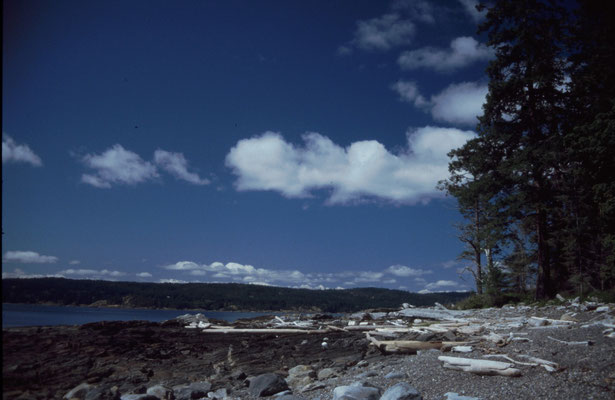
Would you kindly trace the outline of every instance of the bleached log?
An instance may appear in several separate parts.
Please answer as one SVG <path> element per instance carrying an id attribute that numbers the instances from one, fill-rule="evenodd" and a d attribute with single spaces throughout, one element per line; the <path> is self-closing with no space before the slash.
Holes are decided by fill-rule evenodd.
<path id="1" fill-rule="evenodd" d="M 472 346 L 453 346 L 452 348 L 452 352 L 467 353 L 472 352 L 473 349 Z"/>
<path id="2" fill-rule="evenodd" d="M 448 310 L 422 309 L 403 309 L 398 312 L 398 315 L 411 318 L 425 318 L 434 320 L 449 321 L 453 321 L 466 322 L 460 318 L 468 313 L 464 311 Z"/>
<path id="3" fill-rule="evenodd" d="M 226 327 L 218 327 L 215 329 L 205 329 L 201 332 L 210 333 L 244 333 L 267 334 L 277 334 L 300 333 L 324 333 L 329 332 L 329 329 L 311 329 L 313 330 L 305 329 L 281 328 L 247 328 L 249 329 Z"/>
<path id="4" fill-rule="evenodd" d="M 445 356 L 441 356 L 437 358 L 444 363 L 442 367 L 450 369 L 463 371 L 481 375 L 491 375 L 514 376 L 521 376 L 521 370 L 514 368 L 514 364 L 497 361 L 474 359 L 454 357 Z"/>
<path id="5" fill-rule="evenodd" d="M 528 322 L 533 323 L 545 325 L 559 325 L 568 326 L 573 325 L 577 322 L 565 320 L 559 320 L 532 316 Z"/>
<path id="6" fill-rule="evenodd" d="M 527 366 L 537 366 L 541 364 L 535 363 L 529 363 L 517 361 L 504 354 L 493 354 L 491 355 L 485 355 L 482 357 L 487 358 L 502 358 L 507 360 L 516 364 Z"/>
<path id="7" fill-rule="evenodd" d="M 534 362 L 540 365 L 544 368 L 549 372 L 556 372 L 559 367 L 557 363 L 550 361 L 531 356 L 527 355 L 518 355 L 518 357 Z"/>
<path id="8" fill-rule="evenodd" d="M 425 341 L 401 340 L 393 340 L 381 341 L 376 339 L 368 333 L 366 335 L 370 343 L 386 353 L 403 353 L 412 354 L 420 350 L 436 349 L 445 351 L 450 349 L 452 346 L 467 344 L 468 342 Z"/>
<path id="9" fill-rule="evenodd" d="M 562 343 L 568 345 L 581 345 L 588 346 L 593 344 L 593 342 L 588 340 L 589 341 L 570 341 L 572 342 L 561 340 L 556 338 L 550 337 L 552 336 L 547 336 L 548 338 L 557 342 Z"/>

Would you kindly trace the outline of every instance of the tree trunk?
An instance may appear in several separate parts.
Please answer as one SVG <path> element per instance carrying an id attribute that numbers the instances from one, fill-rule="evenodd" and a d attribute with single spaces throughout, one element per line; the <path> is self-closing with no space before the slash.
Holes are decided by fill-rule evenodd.
<path id="1" fill-rule="evenodd" d="M 547 299 L 551 294 L 552 290 L 548 252 L 548 245 L 546 239 L 546 218 L 545 211 L 541 208 L 538 209 L 537 214 L 536 228 L 538 251 L 538 270 L 535 299 Z"/>
<path id="2" fill-rule="evenodd" d="M 479 202 L 477 198 L 475 201 L 475 241 L 477 245 L 474 248 L 475 259 L 476 269 L 476 282 L 477 294 L 483 294 L 483 278 L 481 260 L 480 237 L 480 223 Z"/>

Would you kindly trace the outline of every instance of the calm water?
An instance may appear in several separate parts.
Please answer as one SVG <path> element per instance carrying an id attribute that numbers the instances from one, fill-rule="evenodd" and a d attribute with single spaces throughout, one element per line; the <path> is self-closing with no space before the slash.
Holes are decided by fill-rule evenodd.
<path id="1" fill-rule="evenodd" d="M 76 325 L 93 322 L 104 321 L 115 321 L 144 320 L 156 322 L 172 319 L 180 315 L 201 313 L 208 317 L 233 322 L 238 319 L 267 315 L 269 313 L 238 312 L 198 311 L 175 310 L 128 309 L 63 306 L 56 306 L 21 304 L 2 304 L 2 328 L 24 326 Z"/>

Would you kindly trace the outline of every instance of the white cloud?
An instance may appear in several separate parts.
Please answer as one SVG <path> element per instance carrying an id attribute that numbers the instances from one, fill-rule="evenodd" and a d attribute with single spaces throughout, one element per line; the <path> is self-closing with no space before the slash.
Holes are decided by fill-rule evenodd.
<path id="1" fill-rule="evenodd" d="M 173 270 L 193 270 L 198 269 L 201 267 L 199 265 L 193 262 L 189 261 L 181 261 L 174 264 L 163 266 L 164 269 Z"/>
<path id="2" fill-rule="evenodd" d="M 56 263 L 58 261 L 58 257 L 52 256 L 40 255 L 39 253 L 32 251 L 7 251 L 3 257 L 3 262 L 14 262 L 30 264 L 52 263 Z"/>
<path id="3" fill-rule="evenodd" d="M 413 0 L 394 0 L 391 5 L 391 9 L 405 14 L 413 20 L 431 24 L 435 23 L 434 10 L 431 2 L 427 1 Z"/>
<path id="4" fill-rule="evenodd" d="M 438 181 L 448 176 L 448 151 L 459 147 L 475 136 L 474 132 L 428 126 L 407 131 L 407 149 L 398 154 L 391 153 L 380 143 L 374 140 L 355 142 L 345 148 L 334 143 L 328 138 L 317 133 L 306 133 L 303 137 L 306 146 L 297 147 L 287 141 L 278 133 L 266 132 L 260 136 L 241 140 L 232 148 L 226 158 L 226 163 L 238 177 L 235 185 L 237 190 L 274 190 L 289 198 L 309 197 L 312 190 L 328 189 L 332 191 L 328 200 L 329 204 L 339 204 L 367 198 L 377 198 L 395 202 L 412 204 L 442 195 L 435 188 Z"/>
<path id="5" fill-rule="evenodd" d="M 391 88 L 399 94 L 401 101 L 405 101 L 410 103 L 419 108 L 429 107 L 431 103 L 423 97 L 420 93 L 416 83 L 412 81 L 403 81 L 401 80 L 391 85 Z"/>
<path id="6" fill-rule="evenodd" d="M 110 188 L 112 184 L 120 183 L 132 185 L 139 183 L 158 177 L 158 174 L 155 166 L 149 162 L 144 161 L 138 154 L 125 149 L 121 145 L 117 144 L 100 154 L 89 154 L 84 156 L 82 160 L 86 166 L 96 171 L 94 175 L 88 174 L 82 174 L 82 182 L 86 183 L 99 188 Z"/>
<path id="7" fill-rule="evenodd" d="M 80 261 L 78 260 L 71 260 L 69 263 L 69 265 L 79 265 L 80 263 Z"/>
<path id="8" fill-rule="evenodd" d="M 64 278 L 64 276 L 59 274 L 29 274 L 18 268 L 17 268 L 12 272 L 2 272 L 2 279 L 20 279 L 41 278 Z"/>
<path id="9" fill-rule="evenodd" d="M 152 277 L 152 274 L 148 272 L 139 272 L 141 273 L 137 273 L 136 276 L 139 277 L 144 278 L 148 278 Z"/>
<path id="10" fill-rule="evenodd" d="M 154 160 L 156 164 L 176 178 L 187 181 L 187 182 L 198 185 L 205 185 L 211 182 L 207 179 L 203 179 L 198 176 L 198 174 L 192 172 L 188 172 L 188 163 L 183 154 L 181 153 L 174 153 L 159 149 L 154 152 Z"/>
<path id="11" fill-rule="evenodd" d="M 352 43 L 359 48 L 365 50 L 387 50 L 402 45 L 408 44 L 414 35 L 416 28 L 414 23 L 407 19 L 402 19 L 400 15 L 396 13 L 390 13 L 378 17 L 357 22 L 357 26 Z"/>
<path id="12" fill-rule="evenodd" d="M 405 101 L 412 104 L 416 107 L 425 111 L 430 112 L 434 120 L 447 122 L 460 125 L 474 125 L 478 122 L 477 117 L 483 113 L 482 106 L 485 102 L 488 91 L 487 85 L 476 82 L 464 82 L 450 85 L 441 92 L 432 96 L 428 101 L 421 95 L 415 82 L 409 81 L 398 81 L 390 87 L 399 94 L 401 101 Z"/>
<path id="13" fill-rule="evenodd" d="M 416 277 L 427 274 L 431 274 L 433 272 L 428 270 L 418 269 L 413 268 L 402 265 L 392 265 L 384 271 L 388 273 L 400 277 Z"/>
<path id="14" fill-rule="evenodd" d="M 174 283 L 183 284 L 188 283 L 188 282 L 184 280 L 170 279 L 159 279 L 159 283 Z"/>
<path id="15" fill-rule="evenodd" d="M 27 144 L 17 144 L 8 134 L 4 133 L 2 135 L 2 164 L 12 162 L 16 163 L 21 162 L 29 163 L 33 166 L 42 166 L 42 162 L 39 156 L 34 153 Z"/>
<path id="16" fill-rule="evenodd" d="M 467 14 L 476 22 L 478 22 L 482 19 L 483 19 L 485 15 L 485 11 L 481 12 L 479 12 L 476 8 L 476 6 L 479 2 L 476 0 L 459 0 Z"/>
<path id="17" fill-rule="evenodd" d="M 105 269 L 101 270 L 87 269 L 71 269 L 73 268 L 57 272 L 58 274 L 65 275 L 73 275 L 95 277 L 118 277 L 125 276 L 126 273 L 115 270 L 109 270 Z"/>
<path id="18" fill-rule="evenodd" d="M 438 280 L 438 281 L 427 284 L 425 287 L 426 290 L 430 290 L 445 288 L 455 288 L 460 286 L 460 283 L 455 281 L 449 280 Z"/>
<path id="19" fill-rule="evenodd" d="M 483 114 L 482 106 L 485 102 L 488 91 L 488 87 L 486 85 L 473 82 L 464 82 L 459 84 L 453 84 L 437 95 L 432 97 L 433 106 L 431 110 L 431 114 L 435 120 L 468 125 L 473 125 L 477 123 L 477 116 Z"/>
<path id="20" fill-rule="evenodd" d="M 439 72 L 448 72 L 468 65 L 476 61 L 487 60 L 491 59 L 494 54 L 492 50 L 485 45 L 480 43 L 471 37 L 458 37 L 451 41 L 449 49 L 440 49 L 431 47 L 427 47 L 415 50 L 405 51 L 399 56 L 398 63 L 402 69 L 410 70 L 421 68 L 429 68 Z"/>

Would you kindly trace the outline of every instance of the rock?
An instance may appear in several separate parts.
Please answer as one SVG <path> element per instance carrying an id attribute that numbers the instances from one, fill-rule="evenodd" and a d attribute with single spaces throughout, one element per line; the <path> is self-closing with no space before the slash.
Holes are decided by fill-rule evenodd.
<path id="1" fill-rule="evenodd" d="M 606 306 L 601 306 L 596 308 L 595 311 L 596 312 L 609 312 L 610 309 L 609 306 L 604 305 Z"/>
<path id="2" fill-rule="evenodd" d="M 86 395 L 91 389 L 95 388 L 94 386 L 86 383 L 81 383 L 81 384 L 72 389 L 64 395 L 65 400 L 66 399 L 85 399 Z"/>
<path id="3" fill-rule="evenodd" d="M 250 380 L 249 388 L 249 392 L 253 395 L 257 397 L 270 396 L 288 389 L 288 385 L 284 378 L 274 373 L 267 373 L 257 376 Z"/>
<path id="4" fill-rule="evenodd" d="M 474 397 L 466 396 L 462 396 L 452 392 L 449 392 L 444 395 L 448 397 L 444 400 L 482 400 L 482 399 Z"/>
<path id="5" fill-rule="evenodd" d="M 156 396 L 145 394 L 128 394 L 120 396 L 120 400 L 159 400 Z"/>
<path id="6" fill-rule="evenodd" d="M 378 374 L 377 372 L 372 370 L 369 370 L 357 375 L 356 377 L 360 379 L 377 376 Z"/>
<path id="7" fill-rule="evenodd" d="M 365 360 L 362 360 L 360 361 L 356 364 L 358 368 L 359 367 L 363 367 L 369 365 L 369 362 Z"/>
<path id="8" fill-rule="evenodd" d="M 568 321 L 578 322 L 579 321 L 575 318 L 574 318 L 576 315 L 576 313 L 564 313 L 560 318 L 561 320 Z"/>
<path id="9" fill-rule="evenodd" d="M 309 384 L 313 382 L 313 378 L 315 378 L 316 374 L 314 370 L 309 366 L 305 365 L 297 365 L 288 371 L 289 376 L 285 379 L 289 386 L 304 386 Z"/>
<path id="10" fill-rule="evenodd" d="M 336 387 L 333 391 L 333 400 L 378 400 L 380 397 L 380 389 L 372 387 L 363 386 L 359 383 L 348 386 L 342 386 Z"/>
<path id="11" fill-rule="evenodd" d="M 558 300 L 561 302 L 565 302 L 565 298 L 558 293 L 559 294 L 556 294 L 557 301 Z"/>
<path id="12" fill-rule="evenodd" d="M 337 372 L 334 369 L 330 368 L 325 368 L 319 371 L 317 376 L 318 380 L 325 380 L 337 376 Z"/>
<path id="13" fill-rule="evenodd" d="M 315 382 L 310 384 L 309 384 L 299 390 L 302 393 L 311 391 L 325 388 L 327 386 L 324 384 L 319 382 Z"/>
<path id="14" fill-rule="evenodd" d="M 385 375 L 386 380 L 387 379 L 401 379 L 406 377 L 406 374 L 399 372 L 391 372 Z"/>
<path id="15" fill-rule="evenodd" d="M 204 397 L 206 397 L 212 386 L 210 382 L 204 381 L 181 385 L 173 386 L 172 390 L 176 400 L 185 400 L 198 399 Z"/>
<path id="16" fill-rule="evenodd" d="M 302 397 L 299 397 L 294 395 L 288 394 L 284 395 L 275 397 L 276 400 L 306 400 Z"/>
<path id="17" fill-rule="evenodd" d="M 162 400 L 172 400 L 174 399 L 173 394 L 173 390 L 162 385 L 156 385 L 147 389 L 146 394 L 155 396 L 156 397 Z"/>
<path id="18" fill-rule="evenodd" d="M 387 389 L 380 399 L 381 400 L 422 400 L 422 396 L 420 394 L 416 389 L 409 384 L 405 382 L 401 382 L 395 385 L 394 385 Z"/>
<path id="19" fill-rule="evenodd" d="M 223 400 L 228 398 L 228 393 L 226 388 L 222 388 L 220 389 L 219 389 L 214 392 L 208 392 L 207 397 L 208 398 L 218 400 Z"/>

